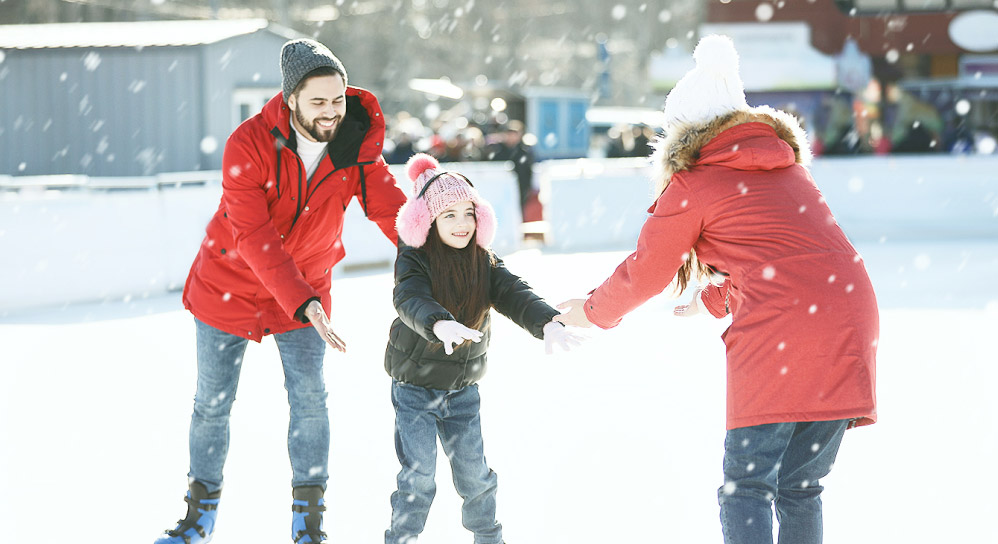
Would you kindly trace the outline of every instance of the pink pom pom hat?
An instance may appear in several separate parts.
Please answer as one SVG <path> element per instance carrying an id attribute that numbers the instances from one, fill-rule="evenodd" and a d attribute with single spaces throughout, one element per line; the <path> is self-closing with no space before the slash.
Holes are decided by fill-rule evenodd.
<path id="1" fill-rule="evenodd" d="M 400 209 L 396 221 L 396 226 L 400 238 L 404 243 L 413 247 L 420 247 L 425 244 L 431 225 L 438 215 L 456 203 L 468 200 L 475 205 L 477 244 L 487 249 L 494 239 L 496 228 L 496 220 L 493 208 L 478 192 L 466 177 L 460 173 L 441 170 L 437 160 L 425 153 L 418 153 L 411 157 L 406 164 L 406 170 L 414 185 L 413 194 Z"/>

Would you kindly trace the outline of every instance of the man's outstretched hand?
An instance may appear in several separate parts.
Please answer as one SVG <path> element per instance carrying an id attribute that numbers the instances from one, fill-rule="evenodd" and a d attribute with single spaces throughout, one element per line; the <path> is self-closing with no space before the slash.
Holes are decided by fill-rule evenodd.
<path id="1" fill-rule="evenodd" d="M 313 300 L 308 305 L 304 313 L 324 341 L 336 350 L 346 353 L 346 344 L 333 330 L 329 319 L 319 301 Z"/>

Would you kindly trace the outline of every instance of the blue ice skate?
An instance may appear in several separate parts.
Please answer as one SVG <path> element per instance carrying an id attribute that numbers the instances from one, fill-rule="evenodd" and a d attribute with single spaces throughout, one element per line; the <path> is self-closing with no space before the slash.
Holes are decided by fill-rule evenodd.
<path id="1" fill-rule="evenodd" d="M 187 515 L 184 519 L 179 520 L 176 528 L 168 531 L 157 539 L 154 544 L 206 544 L 211 540 L 216 520 L 220 491 L 209 493 L 201 483 L 195 481 L 190 484 L 190 488 L 185 498 L 188 505 Z"/>
<path id="2" fill-rule="evenodd" d="M 327 542 L 325 533 L 323 531 L 322 514 L 325 510 L 323 495 L 323 489 L 319 486 L 303 486 L 293 488 L 292 525 L 292 539 L 297 544 L 318 544 Z"/>

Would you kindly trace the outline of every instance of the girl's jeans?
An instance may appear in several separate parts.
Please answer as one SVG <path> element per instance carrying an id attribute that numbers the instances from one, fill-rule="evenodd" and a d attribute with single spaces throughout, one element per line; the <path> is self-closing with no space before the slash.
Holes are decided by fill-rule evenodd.
<path id="1" fill-rule="evenodd" d="M 779 544 L 820 544 L 822 540 L 822 509 L 820 495 L 823 489 L 818 480 L 830 472 L 849 420 L 768 424 L 729 430 L 726 435 L 723 467 L 725 483 L 718 492 L 722 530 L 725 544 L 773 544 L 772 510 L 774 503 L 779 524 Z"/>
<path id="2" fill-rule="evenodd" d="M 209 492 L 220 490 L 223 479 L 222 473 L 229 442 L 229 414 L 234 401 L 243 357 L 248 340 L 216 329 L 196 319 L 198 371 L 197 388 L 189 435 L 190 463 L 189 477 L 203 483 Z M 309 326 L 284 333 L 274 335 L 283 365 L 290 408 L 288 447 L 293 473 L 292 487 L 317 485 L 325 488 L 328 477 L 329 425 L 323 371 L 324 342 L 313 327 Z"/>
<path id="3" fill-rule="evenodd" d="M 393 381 L 392 400 L 396 413 L 395 439 L 397 455 L 402 467 L 397 477 L 398 489 L 391 496 L 392 510 L 391 527 L 385 534 L 385 544 L 399 544 L 413 541 L 423 530 L 435 492 L 436 446 L 438 434 L 444 451 L 449 458 L 455 487 L 463 499 L 462 518 L 464 527 L 474 533 L 475 544 L 497 544 L 502 542 L 502 527 L 495 519 L 496 505 L 497 476 L 487 465 L 484 454 L 479 411 L 480 399 L 477 385 L 471 385 L 458 390 L 435 390 Z"/>

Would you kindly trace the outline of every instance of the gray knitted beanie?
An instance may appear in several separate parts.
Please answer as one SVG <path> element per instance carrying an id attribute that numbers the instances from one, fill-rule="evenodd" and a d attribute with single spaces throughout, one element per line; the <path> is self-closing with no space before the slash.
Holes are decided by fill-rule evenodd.
<path id="1" fill-rule="evenodd" d="M 283 81 L 283 96 L 285 103 L 303 77 L 314 69 L 325 66 L 331 67 L 342 76 L 345 84 L 347 80 L 347 75 L 344 67 L 337 57 L 324 45 L 314 40 L 305 38 L 288 41 L 282 48 L 280 65 Z"/>

